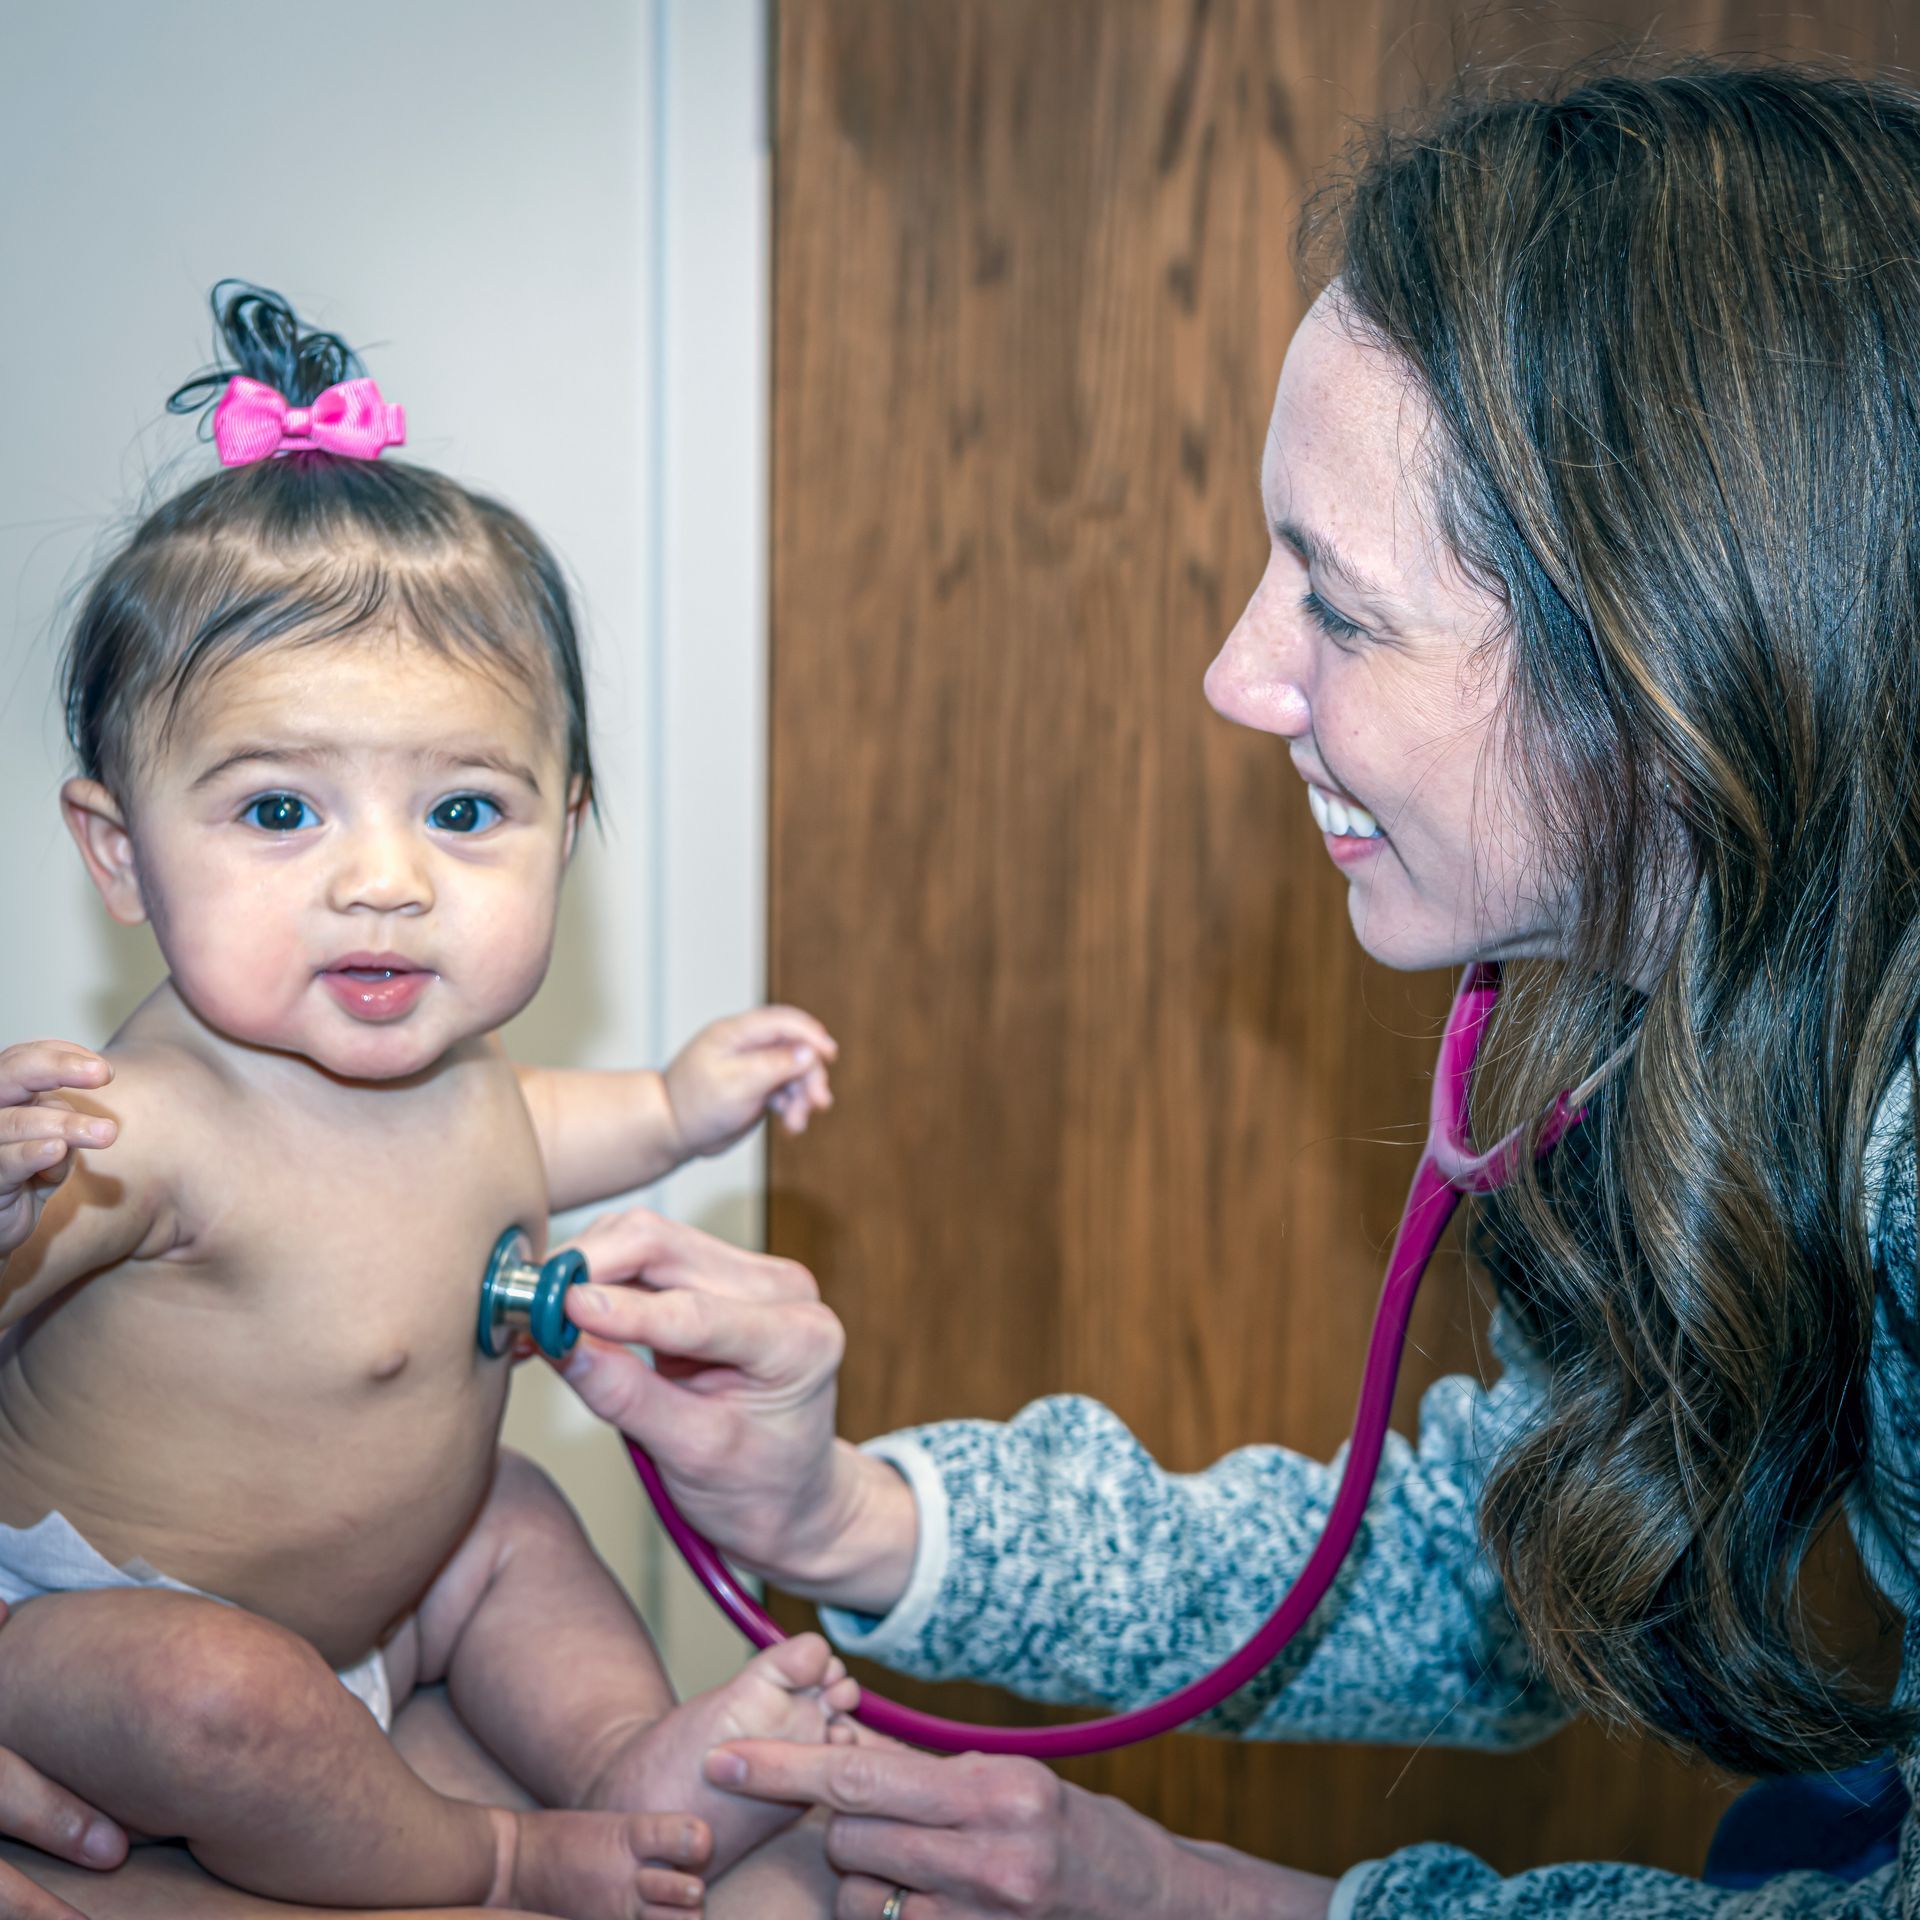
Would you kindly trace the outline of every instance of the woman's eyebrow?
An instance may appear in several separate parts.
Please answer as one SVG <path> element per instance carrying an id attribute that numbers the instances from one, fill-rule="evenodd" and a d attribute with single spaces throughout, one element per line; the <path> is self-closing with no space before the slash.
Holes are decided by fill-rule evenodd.
<path id="1" fill-rule="evenodd" d="M 1293 548 L 1312 566 L 1337 575 L 1363 596 L 1391 605 L 1398 605 L 1398 599 L 1369 574 L 1349 560 L 1330 538 L 1281 519 L 1271 525 L 1274 535 Z"/>

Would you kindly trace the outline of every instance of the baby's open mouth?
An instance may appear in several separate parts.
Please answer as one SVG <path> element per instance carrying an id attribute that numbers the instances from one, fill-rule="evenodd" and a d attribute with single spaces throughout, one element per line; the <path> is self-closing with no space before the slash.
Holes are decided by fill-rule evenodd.
<path id="1" fill-rule="evenodd" d="M 343 1009 L 357 1019 L 379 1022 L 397 1019 L 409 1012 L 434 977 L 431 970 L 419 967 L 402 955 L 385 953 L 352 953 L 321 969 L 320 979 Z"/>

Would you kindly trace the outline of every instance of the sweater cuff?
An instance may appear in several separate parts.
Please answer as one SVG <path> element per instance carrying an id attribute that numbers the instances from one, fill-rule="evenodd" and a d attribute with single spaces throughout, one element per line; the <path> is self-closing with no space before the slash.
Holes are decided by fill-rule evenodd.
<path id="1" fill-rule="evenodd" d="M 929 1451 L 913 1436 L 895 1433 L 863 1443 L 861 1451 L 886 1462 L 906 1480 L 918 1510 L 918 1532 L 912 1568 L 904 1591 L 888 1613 L 877 1617 L 825 1606 L 816 1608 L 824 1632 L 844 1651 L 884 1663 L 895 1655 L 907 1651 L 919 1641 L 932 1614 L 947 1573 L 951 1550 L 950 1509 L 945 1483 Z"/>
<path id="2" fill-rule="evenodd" d="M 1381 1863 L 1377 1860 L 1369 1860 L 1350 1867 L 1339 1879 L 1331 1896 L 1327 1920 L 1351 1920 L 1363 1884 Z"/>

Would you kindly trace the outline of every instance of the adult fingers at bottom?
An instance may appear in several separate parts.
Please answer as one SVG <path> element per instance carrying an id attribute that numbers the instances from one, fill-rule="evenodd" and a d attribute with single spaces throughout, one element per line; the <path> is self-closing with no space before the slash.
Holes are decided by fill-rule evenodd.
<path id="1" fill-rule="evenodd" d="M 104 1870 L 118 1865 L 126 1855 L 127 1843 L 123 1832 L 107 1817 L 63 1787 L 51 1781 L 10 1750 L 0 1749 L 0 1834 L 76 1864 Z M 6 1909 L 0 1904 L 0 1920 L 7 1920 Z"/>
<path id="2" fill-rule="evenodd" d="M 940 1897 L 859 1875 L 843 1878 L 836 1893 L 832 1920 L 962 1920 L 966 1910 L 953 1907 Z M 903 1896 L 889 1913 L 888 1903 L 897 1894 Z"/>
<path id="3" fill-rule="evenodd" d="M 85 1920 L 85 1916 L 52 1893 L 46 1891 L 9 1866 L 0 1863 L 0 1920 Z"/>

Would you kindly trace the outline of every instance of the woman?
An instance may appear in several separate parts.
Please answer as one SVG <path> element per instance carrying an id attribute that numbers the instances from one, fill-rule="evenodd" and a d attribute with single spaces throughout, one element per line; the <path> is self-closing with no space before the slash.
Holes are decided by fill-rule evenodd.
<path id="1" fill-rule="evenodd" d="M 1482 1140 L 1533 1117 L 1626 1045 L 1582 1127 L 1484 1216 L 1501 1286 L 1498 1385 L 1445 1381 L 1426 1397 L 1418 1446 L 1389 1451 L 1358 1557 L 1311 1635 L 1218 1721 L 1221 1732 L 1518 1745 L 1579 1710 L 1656 1733 L 1742 1772 L 1797 1774 L 1915 1750 L 1914 1664 L 1892 1703 L 1848 1682 L 1807 1645 L 1794 1602 L 1802 1555 L 1840 1502 L 1886 1594 L 1904 1607 L 1916 1545 L 1912 1054 L 1920 965 L 1920 98 L 1891 87 L 1697 64 L 1650 81 L 1613 75 L 1545 99 L 1455 103 L 1418 134 L 1385 136 L 1318 229 L 1337 223 L 1338 273 L 1288 352 L 1263 462 L 1269 569 L 1207 678 L 1222 713 L 1285 738 L 1347 882 L 1355 935 L 1392 966 L 1514 962 L 1473 1104 Z M 1003 1426 L 952 1422 L 854 1451 L 830 1441 L 835 1328 L 794 1279 L 759 1266 L 706 1264 L 664 1227 L 610 1221 L 592 1234 L 595 1271 L 661 1289 L 599 1292 L 569 1376 L 590 1403 L 654 1450 L 695 1522 L 777 1584 L 825 1600 L 839 1642 L 909 1671 L 986 1677 L 1035 1697 L 1140 1702 L 1196 1675 L 1244 1638 L 1305 1554 L 1332 1493 L 1327 1470 L 1278 1450 L 1248 1450 L 1193 1478 L 1161 1474 L 1103 1408 L 1049 1400 Z M 1920 1893 L 1920 1847 L 1860 1883 L 1787 1881 L 1741 1896 L 1638 1868 L 1557 1866 L 1504 1882 L 1455 1848 L 1416 1846 L 1327 1883 L 1180 1842 L 1021 1763 L 760 1748 L 717 1754 L 742 1790 L 835 1804 L 842 1915 L 1423 1914 L 1891 1912 Z M 654 1377 L 606 1339 L 714 1363 L 710 1376 Z"/>
<path id="2" fill-rule="evenodd" d="M 1389 1447 L 1359 1552 L 1303 1642 L 1216 1718 L 1217 1732 L 1518 1745 L 1580 1710 L 1655 1732 L 1742 1770 L 1795 1773 L 1915 1750 L 1914 1680 L 1885 1702 L 1829 1670 L 1800 1634 L 1793 1596 L 1805 1547 L 1841 1503 L 1886 1593 L 1904 1605 L 1917 1534 L 1904 1483 L 1920 1413 L 1914 1337 L 1913 1023 L 1920 1006 L 1920 396 L 1920 97 L 1895 87 L 1697 64 L 1651 80 L 1612 75 L 1544 98 L 1450 104 L 1419 133 L 1385 136 L 1311 229 L 1335 240 L 1337 272 L 1287 354 L 1262 465 L 1270 564 L 1207 680 L 1224 714 L 1284 738 L 1344 876 L 1361 944 L 1397 967 L 1512 962 L 1473 1106 L 1482 1139 L 1528 1119 L 1618 1053 L 1582 1127 L 1481 1216 L 1501 1287 L 1498 1384 L 1443 1381 L 1425 1399 L 1418 1444 Z M 841 1643 L 915 1672 L 978 1673 L 1038 1697 L 1138 1701 L 1191 1677 L 1243 1637 L 1302 1559 L 1332 1493 L 1328 1469 L 1280 1449 L 1246 1449 L 1198 1477 L 1162 1474 L 1107 1412 L 1080 1399 L 1043 1401 L 1007 1425 L 955 1422 L 854 1449 L 832 1438 L 840 1330 L 803 1273 L 638 1214 L 602 1220 L 581 1241 L 605 1286 L 575 1293 L 584 1339 L 567 1372 L 586 1401 L 652 1449 L 689 1516 L 739 1560 L 824 1603 Z M 1417 1845 L 1329 1880 L 1180 1839 L 1023 1761 L 758 1745 L 716 1753 L 713 1777 L 754 1795 L 827 1806 L 836 1886 L 748 1906 L 891 1920 L 1253 1913 L 1306 1920 L 1604 1913 L 1889 1914 L 1920 1901 L 1920 1846 L 1856 1882 L 1789 1877 L 1740 1896 L 1641 1868 L 1556 1866 L 1505 1881 L 1457 1849 Z M 215 1906 L 138 1861 L 89 1912 L 269 1913 L 269 1903 Z M 652 1374 L 617 1344 L 631 1339 L 691 1364 Z M 85 1876 L 37 1869 L 77 1900 Z"/>

